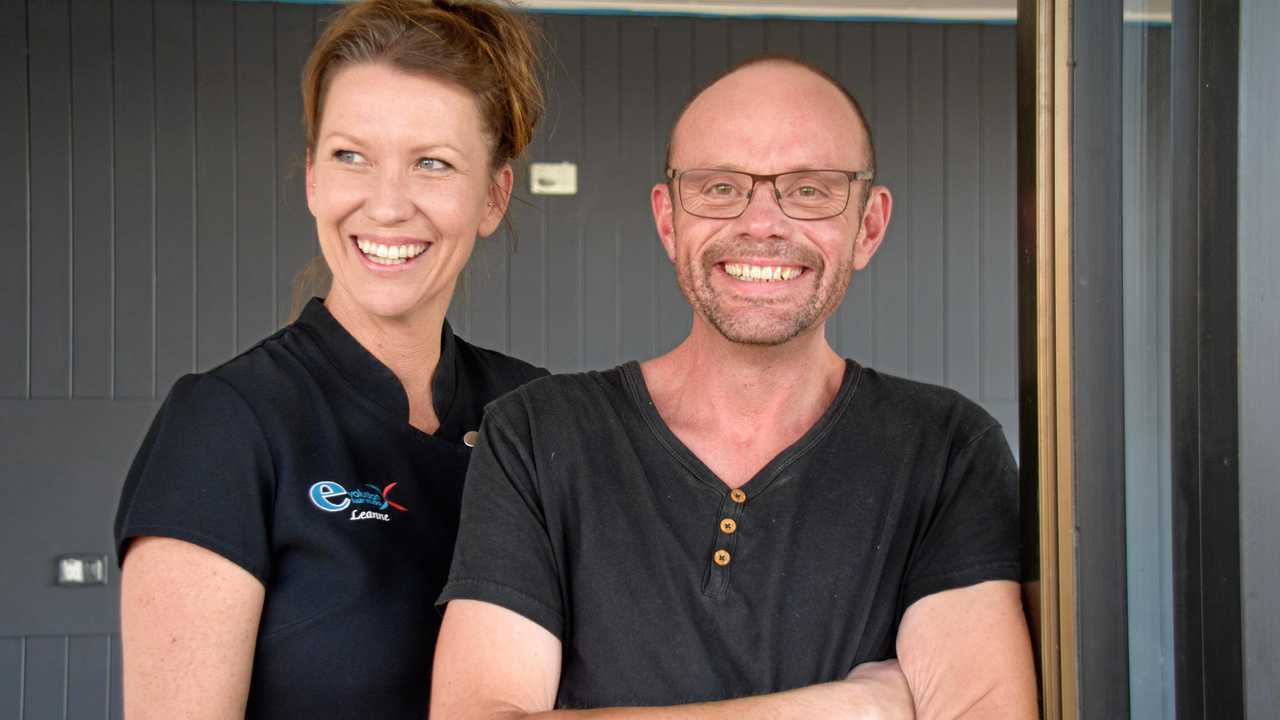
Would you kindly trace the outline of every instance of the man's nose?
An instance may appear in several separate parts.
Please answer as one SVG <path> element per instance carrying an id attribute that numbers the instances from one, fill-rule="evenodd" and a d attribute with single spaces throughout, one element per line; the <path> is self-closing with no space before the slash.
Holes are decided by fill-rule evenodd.
<path id="1" fill-rule="evenodd" d="M 414 204 L 409 196 L 407 187 L 408 179 L 401 173 L 388 169 L 378 173 L 374 180 L 364 206 L 364 212 L 369 219 L 380 225 L 389 226 L 403 222 L 412 216 Z"/>
<path id="2" fill-rule="evenodd" d="M 746 231 L 753 235 L 768 236 L 779 234 L 781 224 L 786 222 L 786 216 L 782 211 L 775 187 L 770 181 L 759 181 L 755 185 L 749 198 L 747 207 L 739 217 L 739 222 L 743 224 Z"/>

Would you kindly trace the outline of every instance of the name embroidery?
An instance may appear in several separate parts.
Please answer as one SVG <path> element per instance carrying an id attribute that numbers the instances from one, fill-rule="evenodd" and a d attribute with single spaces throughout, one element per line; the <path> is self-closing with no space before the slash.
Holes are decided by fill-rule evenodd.
<path id="1" fill-rule="evenodd" d="M 409 509 L 389 499 L 389 495 L 397 483 L 393 482 L 381 488 L 373 484 L 349 489 L 336 482 L 330 481 L 322 481 L 313 484 L 308 491 L 309 499 L 320 510 L 332 513 L 341 512 L 351 507 L 349 521 L 374 520 L 385 522 L 391 521 L 391 513 L 386 512 L 390 507 L 405 513 Z"/>

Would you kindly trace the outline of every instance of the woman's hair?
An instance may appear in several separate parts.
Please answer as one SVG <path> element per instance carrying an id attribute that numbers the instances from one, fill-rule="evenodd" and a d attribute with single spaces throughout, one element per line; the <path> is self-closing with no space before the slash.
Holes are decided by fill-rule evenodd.
<path id="1" fill-rule="evenodd" d="M 495 169 L 518 157 L 532 140 L 534 129 L 544 110 L 540 48 L 542 35 L 535 23 L 502 0 L 363 0 L 343 8 L 331 20 L 313 48 L 305 67 L 302 85 L 307 154 L 314 152 L 328 88 L 336 72 L 352 64 L 383 63 L 409 74 L 430 76 L 464 87 L 474 95 L 491 144 L 491 166 Z M 322 257 L 316 257 L 294 279 L 292 318 L 312 294 L 326 294 L 331 279 Z"/>

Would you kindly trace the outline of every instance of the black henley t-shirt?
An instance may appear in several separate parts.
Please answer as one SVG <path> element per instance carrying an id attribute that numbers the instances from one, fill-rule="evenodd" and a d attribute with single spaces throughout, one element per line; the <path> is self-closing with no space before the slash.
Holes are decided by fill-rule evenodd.
<path id="1" fill-rule="evenodd" d="M 490 602 L 524 615 L 562 640 L 563 664 L 557 705 L 567 708 L 683 704 L 779 691 L 842 678 L 857 664 L 894 657 L 897 628 L 907 607 L 925 595 L 989 580 L 1019 580 L 1019 530 L 1016 468 L 1001 429 L 988 412 L 951 390 L 892 377 L 848 361 L 838 396 L 817 424 L 736 491 L 727 487 L 671 432 L 655 409 L 637 363 L 600 373 L 557 376 L 535 381 L 489 406 L 469 472 L 454 563 L 440 602 L 461 598 Z"/>

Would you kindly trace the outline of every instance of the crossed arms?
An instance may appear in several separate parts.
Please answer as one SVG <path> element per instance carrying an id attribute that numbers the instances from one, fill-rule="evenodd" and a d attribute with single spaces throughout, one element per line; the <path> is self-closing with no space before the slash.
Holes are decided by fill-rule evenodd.
<path id="1" fill-rule="evenodd" d="M 472 600 L 454 600 L 448 606 L 437 645 L 430 717 L 443 720 L 666 719 L 685 720 L 823 718 L 1035 718 L 1037 713 L 1036 690 L 1029 639 L 1016 582 L 993 581 L 928 595 L 910 606 L 903 617 L 896 640 L 898 661 L 858 666 L 846 679 L 768 695 L 675 707 L 553 711 L 561 673 L 561 643 L 555 636 L 531 620 L 497 605 Z"/>

